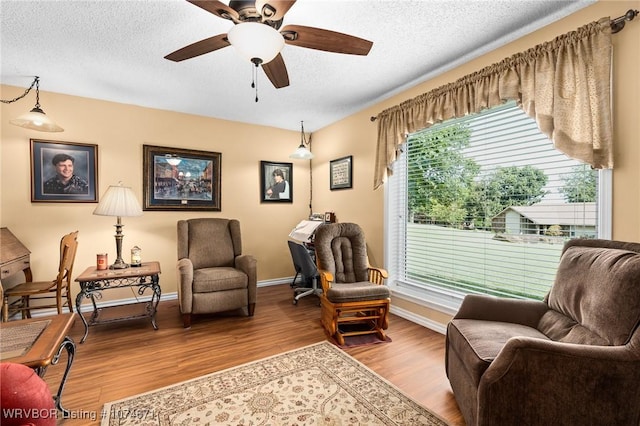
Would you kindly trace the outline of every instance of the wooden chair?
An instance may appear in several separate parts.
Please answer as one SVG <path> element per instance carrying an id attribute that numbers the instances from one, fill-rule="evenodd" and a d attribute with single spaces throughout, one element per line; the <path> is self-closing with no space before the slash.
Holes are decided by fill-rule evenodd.
<path id="1" fill-rule="evenodd" d="M 64 306 L 68 307 L 69 312 L 73 312 L 70 288 L 73 267 L 78 244 L 77 240 L 78 230 L 66 235 L 61 239 L 60 248 L 60 258 L 58 272 L 56 278 L 51 281 L 29 282 L 22 283 L 4 291 L 4 301 L 2 309 L 2 317 L 4 322 L 8 321 L 9 315 L 20 311 L 23 318 L 31 318 L 31 310 L 57 307 L 57 314 L 62 314 Z M 56 299 L 54 303 L 40 303 L 32 304 L 33 301 Z M 10 303 L 9 298 L 19 298 Z"/>
<path id="2" fill-rule="evenodd" d="M 339 345 L 345 345 L 344 337 L 353 335 L 374 334 L 381 340 L 387 339 L 384 332 L 388 327 L 388 318 L 390 302 L 390 292 L 388 287 L 383 284 L 388 275 L 384 269 L 369 266 L 363 230 L 357 224 L 349 223 L 322 224 L 316 231 L 314 243 L 318 268 L 322 286 L 321 303 L 321 321 L 328 335 L 336 339 Z"/>

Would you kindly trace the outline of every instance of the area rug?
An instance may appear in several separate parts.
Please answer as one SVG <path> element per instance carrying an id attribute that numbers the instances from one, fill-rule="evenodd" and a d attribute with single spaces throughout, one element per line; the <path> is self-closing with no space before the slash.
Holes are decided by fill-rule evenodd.
<path id="1" fill-rule="evenodd" d="M 404 394 L 390 383 L 331 343 L 326 341 L 281 354 L 139 395 L 105 404 L 101 425 L 275 425 L 426 425 L 441 426 L 447 423 Z"/>

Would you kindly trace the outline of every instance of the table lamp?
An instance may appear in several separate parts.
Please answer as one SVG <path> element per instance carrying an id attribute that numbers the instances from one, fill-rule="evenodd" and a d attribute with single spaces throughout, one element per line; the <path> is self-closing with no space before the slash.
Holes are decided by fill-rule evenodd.
<path id="1" fill-rule="evenodd" d="M 116 242 L 117 257 L 113 265 L 109 269 L 122 269 L 130 267 L 122 260 L 122 242 L 123 238 L 121 217 L 128 217 L 139 216 L 143 214 L 141 207 L 131 188 L 123 186 L 121 181 L 118 186 L 111 185 L 104 194 L 93 213 L 94 215 L 113 216 L 117 217 L 116 230 L 115 238 Z"/>

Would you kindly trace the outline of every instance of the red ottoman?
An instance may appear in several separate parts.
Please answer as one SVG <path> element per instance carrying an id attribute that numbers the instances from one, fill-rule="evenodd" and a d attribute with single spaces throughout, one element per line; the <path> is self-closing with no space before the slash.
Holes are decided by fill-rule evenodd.
<path id="1" fill-rule="evenodd" d="M 33 369 L 20 364 L 12 363 L 0 363 L 0 425 L 5 426 L 14 426 L 30 425 L 41 426 L 56 425 L 56 410 L 53 398 L 46 382 L 35 373 Z"/>

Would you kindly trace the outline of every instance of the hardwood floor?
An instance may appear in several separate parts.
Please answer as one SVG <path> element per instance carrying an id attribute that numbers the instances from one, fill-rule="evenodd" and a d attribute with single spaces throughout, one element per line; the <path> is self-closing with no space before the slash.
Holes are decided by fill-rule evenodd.
<path id="1" fill-rule="evenodd" d="M 142 319 L 101 325 L 90 327 L 86 343 L 78 343 L 84 331 L 81 320 L 77 320 L 70 335 L 76 342 L 76 355 L 62 399 L 63 406 L 72 412 L 72 418 L 57 421 L 65 426 L 99 424 L 103 403 L 141 393 L 321 341 L 327 340 L 319 321 L 320 313 L 317 297 L 303 297 L 296 306 L 292 304 L 292 291 L 288 284 L 259 288 L 255 317 L 249 318 L 239 312 L 195 317 L 191 329 L 183 329 L 177 301 L 160 302 L 157 320 L 159 329 L 154 331 L 148 319 Z M 393 341 L 389 343 L 347 349 L 346 352 L 385 378 L 411 397 L 442 417 L 451 425 L 464 425 L 444 372 L 444 336 L 411 322 L 392 315 L 388 332 Z M 49 367 L 45 379 L 54 393 L 57 388 L 66 360 L 64 354 L 58 365 Z"/>

